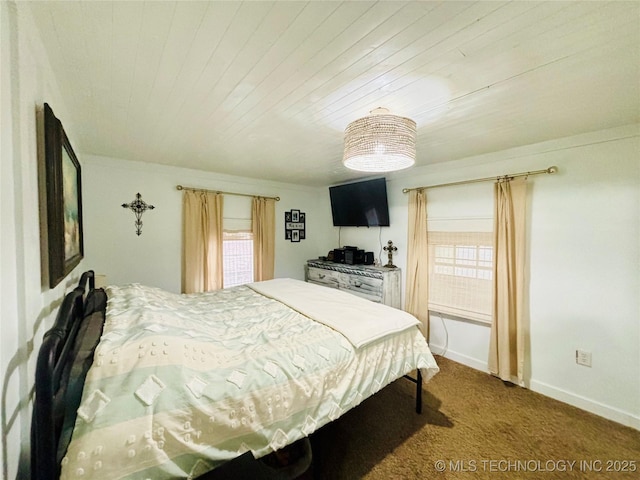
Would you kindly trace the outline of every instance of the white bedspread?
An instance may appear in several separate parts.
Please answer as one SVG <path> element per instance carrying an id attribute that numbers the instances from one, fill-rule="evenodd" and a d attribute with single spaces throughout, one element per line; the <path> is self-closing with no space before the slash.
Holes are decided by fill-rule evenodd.
<path id="1" fill-rule="evenodd" d="M 287 278 L 276 279 L 247 285 L 252 289 L 261 294 L 285 304 L 296 311 L 343 334 L 357 349 L 390 334 L 400 332 L 420 324 L 418 320 L 407 312 L 361 298 L 348 293 L 314 284 L 302 282 Z"/>
<path id="2" fill-rule="evenodd" d="M 87 376 L 71 442 L 61 464 L 61 480 L 88 478 L 95 480 L 159 480 L 192 479 L 249 450 L 258 458 L 307 436 L 338 417 L 401 376 L 419 367 L 426 381 L 439 370 L 422 335 L 415 326 L 355 349 L 344 335 L 251 288 L 243 286 L 199 294 L 180 295 L 136 284 L 108 289 L 107 315 L 103 333 Z M 362 305 L 357 296 L 344 294 L 357 303 L 359 316 Z M 414 415 L 410 400 L 403 407 L 408 415 Z"/>

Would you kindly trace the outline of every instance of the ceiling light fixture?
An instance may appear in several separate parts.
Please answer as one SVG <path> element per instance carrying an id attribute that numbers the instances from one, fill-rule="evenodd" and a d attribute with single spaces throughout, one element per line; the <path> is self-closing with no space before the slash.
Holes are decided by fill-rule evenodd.
<path id="1" fill-rule="evenodd" d="M 416 152 L 416 123 L 411 119 L 390 114 L 387 108 L 377 108 L 370 112 L 369 116 L 356 120 L 348 125 L 345 131 L 343 163 L 346 167 L 355 170 L 369 172 L 386 172 L 404 169 L 414 165 Z"/>

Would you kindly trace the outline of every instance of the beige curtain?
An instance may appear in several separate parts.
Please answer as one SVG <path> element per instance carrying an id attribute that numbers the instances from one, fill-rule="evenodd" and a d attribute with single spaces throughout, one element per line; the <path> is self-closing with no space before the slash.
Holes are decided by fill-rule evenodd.
<path id="1" fill-rule="evenodd" d="M 201 191 L 184 190 L 183 197 L 183 252 L 182 289 L 183 293 L 192 293 L 216 290 L 223 287 L 223 195 L 218 193 Z"/>
<path id="2" fill-rule="evenodd" d="M 427 204 L 426 193 L 424 189 L 410 190 L 409 195 L 408 222 L 407 261 L 405 310 L 418 318 L 422 322 L 424 336 L 429 339 L 428 289 L 428 253 L 427 230 Z"/>
<path id="3" fill-rule="evenodd" d="M 275 252 L 275 200 L 271 198 L 254 197 L 252 204 L 252 228 L 254 247 L 254 277 L 255 281 L 269 280 L 274 278 Z"/>
<path id="4" fill-rule="evenodd" d="M 526 179 L 500 181 L 495 184 L 494 241 L 494 305 L 489 357 L 489 369 L 492 374 L 506 381 L 522 385 L 524 378 L 524 340 L 523 317 L 524 273 L 525 256 Z"/>

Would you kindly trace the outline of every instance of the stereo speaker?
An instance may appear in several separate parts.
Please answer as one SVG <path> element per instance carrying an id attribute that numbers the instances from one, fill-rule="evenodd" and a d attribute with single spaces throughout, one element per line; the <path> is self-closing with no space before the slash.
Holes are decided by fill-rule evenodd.
<path id="1" fill-rule="evenodd" d="M 364 262 L 362 262 L 366 265 L 373 265 L 374 263 L 374 256 L 373 252 L 365 252 L 364 255 Z"/>
<path id="2" fill-rule="evenodd" d="M 352 265 L 357 264 L 363 264 L 365 255 L 364 250 L 358 249 L 345 249 L 345 258 L 344 263 Z"/>
<path id="3" fill-rule="evenodd" d="M 334 249 L 333 252 L 333 262 L 338 263 L 345 263 L 345 256 L 346 250 L 342 249 Z"/>

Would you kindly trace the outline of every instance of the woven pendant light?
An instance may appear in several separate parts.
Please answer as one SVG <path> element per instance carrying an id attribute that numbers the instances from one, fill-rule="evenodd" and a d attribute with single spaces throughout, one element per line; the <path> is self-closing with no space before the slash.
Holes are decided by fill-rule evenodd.
<path id="1" fill-rule="evenodd" d="M 348 168 L 355 170 L 369 172 L 386 172 L 403 169 L 414 165 L 416 150 L 416 123 L 411 119 L 390 114 L 387 108 L 378 108 L 370 112 L 369 116 L 356 120 L 348 125 L 345 131 L 343 164 Z"/>

